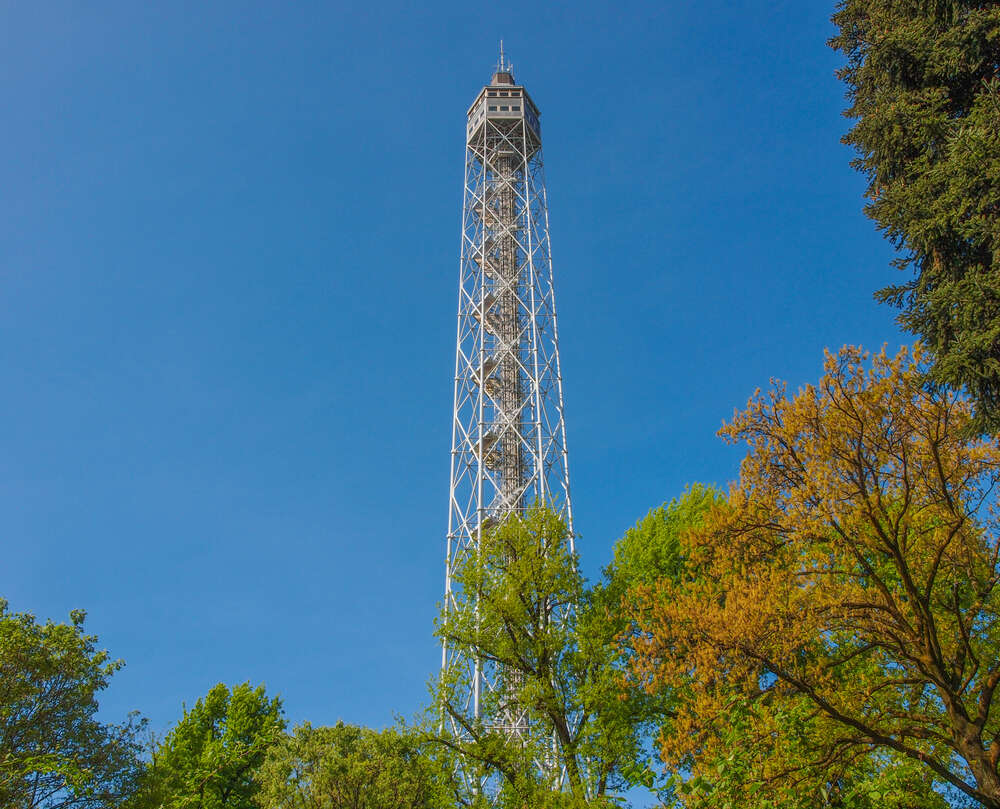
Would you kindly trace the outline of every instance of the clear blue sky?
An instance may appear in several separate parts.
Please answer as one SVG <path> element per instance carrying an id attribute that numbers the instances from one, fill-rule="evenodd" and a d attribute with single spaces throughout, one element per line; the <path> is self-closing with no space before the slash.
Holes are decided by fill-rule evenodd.
<path id="1" fill-rule="evenodd" d="M 421 706 L 440 655 L 430 633 L 443 580 L 465 109 L 490 74 L 499 38 L 542 111 L 574 501 L 584 570 L 596 576 L 623 530 L 692 481 L 725 483 L 735 476 L 740 454 L 714 436 L 722 421 L 773 375 L 796 385 L 817 378 L 825 345 L 901 343 L 892 312 L 873 303 L 872 291 L 894 280 L 889 248 L 861 213 L 863 181 L 847 166 L 843 90 L 833 75 L 840 58 L 827 48 L 833 0 L 571 3 L 509 2 L 493 22 L 484 3 L 199 2 L 7 2 L 0 5 L 0 380 L 0 521 L 2 590 L 13 608 L 59 619 L 81 606 L 102 643 L 128 663 L 102 702 L 109 718 L 137 708 L 161 731 L 215 682 L 261 681 L 283 696 L 290 719 L 382 725 Z"/>

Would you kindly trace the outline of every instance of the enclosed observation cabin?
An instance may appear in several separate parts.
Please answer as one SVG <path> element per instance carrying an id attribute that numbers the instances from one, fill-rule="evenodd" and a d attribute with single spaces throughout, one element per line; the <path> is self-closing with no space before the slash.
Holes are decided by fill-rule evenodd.
<path id="1" fill-rule="evenodd" d="M 467 142 L 471 147 L 484 143 L 488 124 L 496 131 L 507 133 L 516 137 L 521 133 L 517 131 L 524 122 L 525 156 L 533 154 L 541 145 L 539 111 L 523 86 L 516 85 L 511 70 L 504 68 L 495 72 L 489 85 L 484 87 L 467 112 Z"/>

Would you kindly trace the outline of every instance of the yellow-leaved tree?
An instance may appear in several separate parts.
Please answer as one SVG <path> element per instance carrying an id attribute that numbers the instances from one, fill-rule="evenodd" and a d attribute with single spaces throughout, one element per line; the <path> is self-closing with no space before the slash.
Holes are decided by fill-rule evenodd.
<path id="1" fill-rule="evenodd" d="M 660 750 L 667 765 L 689 773 L 706 795 L 726 774 L 725 762 L 740 761 L 745 790 L 806 781 L 817 772 L 825 773 L 824 799 L 834 805 L 838 771 L 846 772 L 856 761 L 897 762 L 947 789 L 958 790 L 987 807 L 1000 808 L 1000 707 L 995 704 L 1000 675 L 1000 607 L 996 489 L 1000 474 L 1000 448 L 996 441 L 968 438 L 969 403 L 958 394 L 926 385 L 920 346 L 890 356 L 849 348 L 827 355 L 823 379 L 790 397 L 779 383 L 766 394 L 757 393 L 721 432 L 730 441 L 750 446 L 728 498 L 682 536 L 679 551 L 692 573 L 638 586 L 625 601 L 640 631 L 628 639 L 634 677 L 649 690 L 678 693 L 677 711 L 664 725 Z M 734 722 L 751 749 L 725 749 L 734 737 Z M 777 754 L 753 757 L 755 743 Z M 794 747 L 794 758 L 778 754 Z"/>

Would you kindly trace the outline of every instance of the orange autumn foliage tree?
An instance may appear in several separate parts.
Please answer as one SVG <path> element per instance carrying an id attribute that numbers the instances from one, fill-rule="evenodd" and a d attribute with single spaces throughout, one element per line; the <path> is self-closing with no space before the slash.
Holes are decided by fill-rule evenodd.
<path id="1" fill-rule="evenodd" d="M 871 357 L 855 347 L 827 355 L 823 379 L 790 398 L 782 384 L 754 397 L 720 433 L 731 442 L 746 442 L 750 449 L 727 501 L 683 536 L 680 551 L 693 574 L 638 587 L 626 601 L 641 631 L 630 639 L 633 675 L 650 691 L 674 691 L 684 696 L 659 738 L 666 765 L 698 773 L 700 762 L 726 760 L 727 721 L 754 719 L 763 744 L 782 740 L 781 717 L 802 716 L 809 735 L 809 755 L 792 763 L 771 757 L 749 775 L 765 785 L 818 769 L 846 767 L 863 757 L 914 761 L 935 779 L 991 808 L 1000 808 L 1000 707 L 995 704 L 1000 675 L 1000 605 L 995 487 L 1000 479 L 1000 445 L 970 438 L 962 431 L 971 416 L 968 402 L 953 392 L 925 387 L 920 347 Z"/>

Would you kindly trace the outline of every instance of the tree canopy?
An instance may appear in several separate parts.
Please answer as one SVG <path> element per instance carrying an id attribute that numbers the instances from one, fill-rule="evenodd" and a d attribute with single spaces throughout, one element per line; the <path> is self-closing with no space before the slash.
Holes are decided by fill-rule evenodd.
<path id="1" fill-rule="evenodd" d="M 275 809 L 445 809 L 455 806 L 455 774 L 447 759 L 429 755 L 421 734 L 403 729 L 391 729 L 380 732 L 339 722 L 333 727 L 314 727 L 306 723 L 273 747 L 257 777 L 262 789 L 262 804 Z"/>
<path id="2" fill-rule="evenodd" d="M 905 760 L 904 795 L 922 784 L 929 806 L 931 782 L 946 785 L 989 807 L 1000 807 L 996 697 L 1000 676 L 1000 604 L 995 491 L 1000 475 L 1000 445 L 966 437 L 971 405 L 956 393 L 924 386 L 920 348 L 870 359 L 857 348 L 827 356 L 825 377 L 789 398 L 781 385 L 752 400 L 722 431 L 729 440 L 746 442 L 750 448 L 726 503 L 681 537 L 680 554 L 690 571 L 637 589 L 631 611 L 642 633 L 631 640 L 635 676 L 648 689 L 686 689 L 661 740 L 664 760 L 676 773 L 731 752 L 754 768 L 757 785 L 801 783 L 816 774 L 845 773 L 863 757 L 877 764 Z M 741 722 L 764 747 L 725 751 L 725 740 Z M 775 739 L 809 753 L 790 768 L 788 757 L 755 757 L 756 750 L 771 750 Z"/>
<path id="3" fill-rule="evenodd" d="M 124 796 L 130 794 L 139 766 L 136 735 L 143 724 L 134 716 L 118 726 L 98 720 L 98 693 L 106 688 L 112 675 L 125 664 L 96 647 L 97 638 L 84 632 L 85 611 L 70 612 L 71 623 L 38 623 L 32 614 L 10 612 L 6 601 L 0 599 L 0 806 L 24 809 L 68 809 L 72 807 L 118 807 Z"/>
<path id="4" fill-rule="evenodd" d="M 883 289 L 878 297 L 900 308 L 900 324 L 923 340 L 934 354 L 933 379 L 968 391 L 976 401 L 977 416 L 970 429 L 1000 432 L 1000 2 L 977 0 L 933 0 L 929 2 L 900 2 L 896 0 L 841 0 L 833 20 L 840 30 L 830 44 L 848 58 L 839 74 L 847 86 L 850 106 L 846 113 L 857 121 L 844 140 L 859 153 L 854 165 L 869 178 L 867 213 L 903 253 L 897 265 L 913 270 L 913 279 Z"/>
<path id="5" fill-rule="evenodd" d="M 280 699 L 267 697 L 263 686 L 253 687 L 245 683 L 230 688 L 220 683 L 214 687 L 189 710 L 185 709 L 181 719 L 151 751 L 151 758 L 135 803 L 136 809 L 188 809 L 258 809 L 259 783 L 254 779 L 271 746 L 280 741 L 285 724 Z"/>

